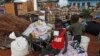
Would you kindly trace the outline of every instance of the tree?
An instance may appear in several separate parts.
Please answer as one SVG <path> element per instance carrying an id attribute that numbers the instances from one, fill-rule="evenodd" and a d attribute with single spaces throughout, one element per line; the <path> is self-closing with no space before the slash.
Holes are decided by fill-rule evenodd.
<path id="1" fill-rule="evenodd" d="M 91 10 L 89 9 L 83 9 L 81 15 L 83 15 L 84 18 L 89 18 L 91 13 Z"/>
<path id="2" fill-rule="evenodd" d="M 14 0 L 5 0 L 5 3 L 14 2 Z"/>
<path id="3" fill-rule="evenodd" d="M 4 4 L 4 0 L 0 0 L 0 5 L 3 5 Z"/>
<path id="4" fill-rule="evenodd" d="M 96 4 L 96 7 L 100 7 L 100 2 Z"/>

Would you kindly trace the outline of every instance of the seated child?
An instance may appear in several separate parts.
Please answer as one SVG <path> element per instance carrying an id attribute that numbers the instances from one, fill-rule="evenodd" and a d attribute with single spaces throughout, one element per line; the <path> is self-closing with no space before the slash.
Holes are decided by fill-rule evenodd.
<path id="1" fill-rule="evenodd" d="M 62 27 L 62 22 L 58 22 L 57 24 L 56 22 L 57 29 L 55 26 L 55 30 L 54 30 L 52 34 L 51 32 L 51 40 L 49 44 L 49 45 L 46 46 L 46 48 L 43 48 L 41 56 L 48 55 L 56 55 L 64 48 L 63 52 L 64 54 L 67 50 L 67 40 L 66 33 L 66 29 Z M 59 26 L 59 27 L 58 28 L 58 26 Z"/>

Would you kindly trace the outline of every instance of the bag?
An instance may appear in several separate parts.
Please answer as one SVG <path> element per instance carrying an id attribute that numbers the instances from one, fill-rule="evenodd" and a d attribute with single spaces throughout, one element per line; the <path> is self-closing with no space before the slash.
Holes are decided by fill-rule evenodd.
<path id="1" fill-rule="evenodd" d="M 28 54 L 29 53 L 28 48 L 28 42 L 24 37 L 20 36 L 21 37 L 16 37 L 14 32 L 13 32 L 8 36 L 12 39 L 16 39 L 15 40 L 11 42 L 11 56 L 24 56 Z"/>
<path id="2" fill-rule="evenodd" d="M 79 46 L 79 42 L 76 40 L 72 42 L 71 45 L 74 49 L 77 49 Z"/>
<path id="3" fill-rule="evenodd" d="M 88 50 L 88 46 L 90 41 L 90 38 L 86 36 L 81 36 L 81 40 L 80 47 L 84 48 L 85 52 L 86 51 Z"/>
<path id="4" fill-rule="evenodd" d="M 22 37 L 19 37 L 15 39 L 16 40 L 12 42 L 11 45 L 11 56 L 24 56 L 28 54 L 28 43 L 26 39 Z"/>

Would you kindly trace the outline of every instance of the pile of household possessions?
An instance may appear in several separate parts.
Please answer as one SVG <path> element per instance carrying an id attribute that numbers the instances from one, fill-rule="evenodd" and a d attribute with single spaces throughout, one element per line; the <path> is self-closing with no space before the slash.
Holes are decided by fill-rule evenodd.
<path id="1" fill-rule="evenodd" d="M 11 56 L 23 56 L 28 55 L 30 51 L 40 51 L 45 48 L 52 43 L 49 42 L 52 41 L 52 37 L 51 35 L 53 31 L 53 35 L 55 35 L 57 37 L 59 35 L 62 35 L 62 33 L 60 34 L 60 32 L 56 30 L 57 31 L 53 30 L 54 25 L 49 23 L 46 23 L 44 18 L 43 16 L 39 16 L 39 19 L 36 21 L 32 23 L 30 23 L 27 21 L 23 19 L 19 19 L 18 17 L 7 15 L 0 15 L 0 39 L 2 39 L 1 38 L 6 36 L 7 39 L 9 37 L 7 37 L 8 35 L 11 40 L 12 38 L 11 46 L 10 44 L 11 52 Z M 76 41 L 71 40 L 73 39 L 73 38 L 69 32 L 68 31 L 64 32 L 68 34 L 66 35 L 68 39 L 68 46 L 66 46 L 67 51 L 64 54 L 63 52 L 64 48 L 62 48 L 58 54 L 55 55 L 57 56 L 88 56 L 87 51 L 88 45 L 90 41 L 89 37 L 85 36 L 81 36 L 81 42 L 80 44 Z M 58 44 L 61 39 L 56 39 L 58 38 L 55 39 L 59 42 L 57 42 Z M 49 54 L 47 55 L 51 55 L 53 54 Z M 0 41 L 0 43 L 1 42 L 3 41 Z"/>
<path id="2" fill-rule="evenodd" d="M 53 30 L 54 25 L 47 23 L 45 21 L 44 17 L 40 16 L 39 15 L 39 19 L 37 21 L 30 24 L 29 25 L 26 29 L 24 32 L 23 30 L 23 32 L 20 36 L 16 37 L 16 34 L 14 32 L 10 33 L 9 37 L 14 40 L 11 42 L 11 56 L 24 56 L 28 54 L 30 50 L 35 51 L 40 51 L 44 48 L 46 48 L 49 44 L 50 41 L 52 37 L 51 34 L 53 32 L 52 28 Z M 87 51 L 88 45 L 90 40 L 89 37 L 85 36 L 81 36 L 81 43 L 80 44 L 76 41 L 72 41 L 72 37 L 68 31 L 66 32 L 67 34 L 68 41 L 67 52 L 63 54 L 62 55 L 63 49 L 61 50 L 59 54 L 56 54 L 56 56 L 89 56 L 87 55 Z M 54 31 L 53 35 L 54 34 L 55 35 L 59 35 L 59 32 L 58 31 Z"/>
<path id="3" fill-rule="evenodd" d="M 15 16 L 8 14 L 0 14 L 0 48 L 8 47 L 10 45 L 8 45 L 12 40 L 11 41 L 8 37 L 10 33 L 14 31 L 17 35 L 18 35 L 24 31 L 28 26 L 30 23 L 30 22 L 24 19 L 20 18 L 19 18 L 16 16 Z"/>

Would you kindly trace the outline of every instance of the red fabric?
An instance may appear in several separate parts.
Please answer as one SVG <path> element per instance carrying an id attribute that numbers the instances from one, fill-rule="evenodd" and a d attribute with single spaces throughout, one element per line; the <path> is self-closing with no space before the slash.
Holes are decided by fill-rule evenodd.
<path id="1" fill-rule="evenodd" d="M 65 37 L 66 29 L 62 29 L 60 32 L 59 36 L 56 38 L 61 38 L 61 41 L 59 42 L 57 42 L 53 40 L 52 41 L 50 44 L 51 44 L 52 48 L 60 50 L 64 47 Z"/>

